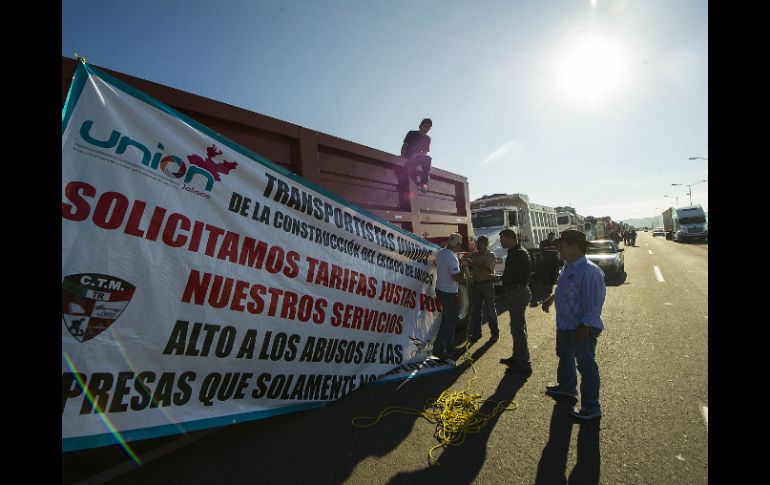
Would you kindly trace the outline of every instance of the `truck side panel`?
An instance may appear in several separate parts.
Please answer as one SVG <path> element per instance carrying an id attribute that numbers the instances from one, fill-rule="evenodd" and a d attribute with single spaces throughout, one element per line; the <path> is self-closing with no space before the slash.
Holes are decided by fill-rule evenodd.
<path id="1" fill-rule="evenodd" d="M 670 208 L 662 213 L 662 217 L 664 230 L 666 234 L 666 239 L 672 239 L 674 231 L 676 230 L 675 226 L 674 217 L 674 208 Z"/>

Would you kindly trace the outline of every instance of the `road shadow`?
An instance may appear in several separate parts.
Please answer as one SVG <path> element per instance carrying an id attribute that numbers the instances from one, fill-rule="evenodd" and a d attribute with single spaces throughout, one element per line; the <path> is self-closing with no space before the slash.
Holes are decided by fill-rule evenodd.
<path id="1" fill-rule="evenodd" d="M 239 424 L 223 428 L 182 448 L 108 482 L 114 485 L 140 483 L 144 485 L 182 483 L 189 485 L 220 483 L 301 484 L 337 484 L 347 481 L 354 468 L 365 458 L 385 456 L 400 445 L 411 433 L 419 416 L 403 414 L 388 415 L 374 426 L 366 428 L 355 427 L 352 423 L 354 417 L 376 417 L 387 407 L 401 407 L 421 410 L 457 381 L 470 364 L 462 362 L 454 369 L 410 380 L 368 385 L 322 408 L 272 417 L 268 419 Z M 491 341 L 473 350 L 471 357 L 475 360 L 481 358 L 491 346 Z M 98 460 L 89 465 L 99 470 Z"/>
<path id="2" fill-rule="evenodd" d="M 535 485 L 561 485 L 566 484 L 566 467 L 574 418 L 569 414 L 577 400 L 567 397 L 555 399 L 550 423 L 549 438 L 542 452 L 541 459 L 538 466 Z"/>
<path id="3" fill-rule="evenodd" d="M 469 434 L 460 445 L 446 447 L 443 451 L 439 450 L 434 452 L 434 457 L 438 457 L 437 462 L 438 466 L 431 466 L 427 463 L 425 468 L 414 472 L 396 474 L 387 484 L 392 485 L 411 485 L 416 483 L 459 484 L 472 483 L 484 465 L 486 460 L 487 443 L 498 421 L 514 410 L 504 412 L 494 417 L 489 418 L 485 426 L 477 434 Z M 528 378 L 528 374 L 517 374 L 511 373 L 504 375 L 495 391 L 480 408 L 479 412 L 486 415 L 491 414 L 498 401 L 513 400 Z"/>
<path id="4" fill-rule="evenodd" d="M 544 448 L 538 465 L 535 485 L 595 485 L 599 483 L 600 473 L 600 451 L 599 442 L 600 418 L 581 423 L 577 423 L 570 413 L 577 400 L 567 397 L 557 397 L 555 401 L 550 424 L 549 439 Z M 579 426 L 577 442 L 577 461 L 567 479 L 566 470 L 573 426 Z"/>
<path id="5" fill-rule="evenodd" d="M 577 443 L 577 459 L 576 464 L 569 476 L 568 485 L 595 485 L 600 483 L 600 466 L 601 462 L 600 445 L 600 426 L 601 418 L 599 418 L 579 424 L 579 428 Z"/>

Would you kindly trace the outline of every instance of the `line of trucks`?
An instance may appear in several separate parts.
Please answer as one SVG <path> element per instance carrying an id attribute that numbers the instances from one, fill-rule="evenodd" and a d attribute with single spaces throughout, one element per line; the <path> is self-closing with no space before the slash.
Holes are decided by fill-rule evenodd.
<path id="1" fill-rule="evenodd" d="M 475 238 L 485 234 L 490 240 L 489 249 L 496 254 L 496 272 L 502 273 L 507 252 L 500 244 L 498 233 L 505 228 L 513 229 L 530 255 L 534 270 L 536 276 L 543 265 L 539 245 L 553 231 L 556 235 L 568 228 L 584 231 L 590 240 L 602 239 L 622 230 L 621 225 L 607 217 L 582 217 L 570 206 L 552 208 L 530 202 L 526 194 L 496 194 L 469 201 L 468 178 L 433 167 L 430 173 L 429 191 L 421 192 L 405 170 L 405 158 L 247 110 L 105 68 L 93 66 L 140 90 L 251 150 L 267 158 L 315 184 L 350 201 L 389 222 L 437 244 L 445 242 L 449 235 L 456 232 L 463 236 L 463 252 L 473 251 Z M 62 106 L 65 101 L 78 60 L 62 57 Z M 463 323 L 470 312 L 466 286 L 461 289 L 461 318 Z"/>

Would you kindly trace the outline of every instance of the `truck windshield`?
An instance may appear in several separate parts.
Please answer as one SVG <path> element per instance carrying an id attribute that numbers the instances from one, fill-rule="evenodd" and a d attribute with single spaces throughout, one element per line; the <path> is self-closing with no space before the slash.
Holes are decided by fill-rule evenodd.
<path id="1" fill-rule="evenodd" d="M 491 211 L 472 212 L 472 224 L 474 228 L 478 228 L 502 226 L 505 224 L 503 210 L 495 210 Z"/>
<path id="2" fill-rule="evenodd" d="M 680 218 L 679 221 L 680 224 L 686 224 L 703 223 L 707 222 L 704 216 L 698 215 L 700 216 L 695 216 Z"/>

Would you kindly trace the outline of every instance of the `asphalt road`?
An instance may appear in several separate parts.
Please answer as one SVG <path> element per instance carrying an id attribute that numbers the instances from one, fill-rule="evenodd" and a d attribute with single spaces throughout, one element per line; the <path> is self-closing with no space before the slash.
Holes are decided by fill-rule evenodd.
<path id="1" fill-rule="evenodd" d="M 626 278 L 609 282 L 603 316 L 606 329 L 599 338 L 597 354 L 601 377 L 602 419 L 579 425 L 568 415 L 574 401 L 568 398 L 555 400 L 543 394 L 545 384 L 555 381 L 555 314 L 545 314 L 539 307 L 526 310 L 533 372 L 529 377 L 505 373 L 498 359 L 510 356 L 512 345 L 507 311 L 500 315 L 501 339 L 492 346 L 487 341 L 489 330 L 483 327 L 484 338 L 472 349 L 478 378 L 471 389 L 492 400 L 514 399 L 519 408 L 491 419 L 478 434 L 470 435 L 462 445 L 437 452 L 440 467 L 428 465 L 428 450 L 435 445 L 434 426 L 417 416 L 391 415 L 372 428 L 360 429 L 350 425 L 354 416 L 373 416 L 389 405 L 419 408 L 445 390 L 463 390 L 474 373 L 467 363 L 453 371 L 410 381 L 365 387 L 324 408 L 192 434 L 185 438 L 166 438 L 163 444 L 176 450 L 164 450 L 153 443 L 135 443 L 145 463 L 140 467 L 132 466 L 116 447 L 63 456 L 63 473 L 68 484 L 102 472 L 92 483 L 131 484 L 339 484 L 477 483 L 482 484 L 707 484 L 708 417 L 708 244 L 680 244 L 640 231 L 636 247 L 624 247 Z M 488 414 L 494 405 L 488 402 L 480 411 Z"/>

